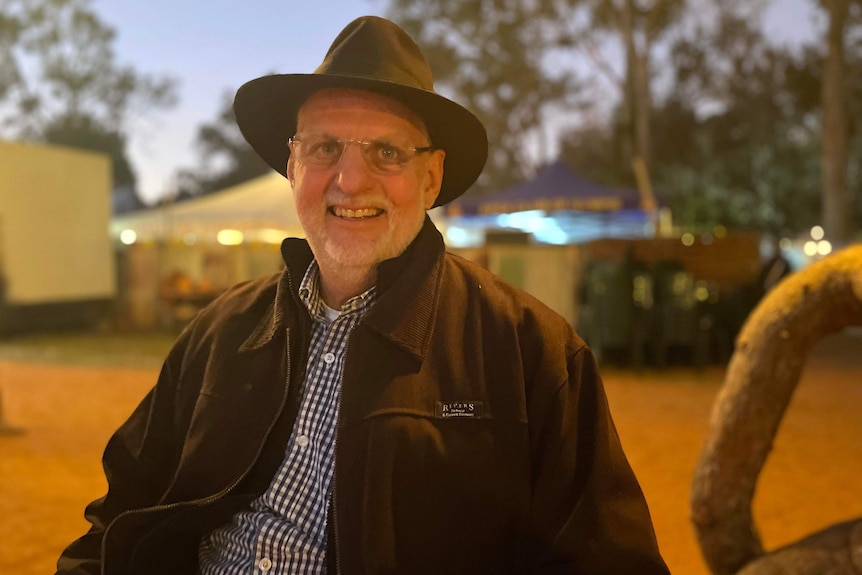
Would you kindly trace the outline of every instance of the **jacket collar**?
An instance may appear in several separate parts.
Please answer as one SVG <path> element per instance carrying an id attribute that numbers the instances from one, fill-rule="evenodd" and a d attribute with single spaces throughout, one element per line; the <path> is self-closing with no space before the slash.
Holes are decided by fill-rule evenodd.
<path id="1" fill-rule="evenodd" d="M 298 307 L 305 309 L 299 298 L 298 291 L 301 280 L 313 257 L 310 248 L 305 240 L 296 238 L 286 238 L 281 244 L 281 253 L 286 266 L 277 283 L 275 298 L 261 318 L 254 330 L 237 350 L 241 352 L 259 349 L 270 342 L 276 334 L 282 330 L 285 323 L 285 306 Z"/>
<path id="2" fill-rule="evenodd" d="M 436 314 L 442 277 L 444 246 L 442 237 L 427 215 L 422 227 L 414 240 L 401 255 L 379 264 L 377 285 L 378 300 L 363 320 L 364 325 L 403 349 L 420 362 L 425 356 L 430 344 L 434 318 Z M 252 332 L 239 348 L 240 352 L 257 349 L 269 343 L 285 324 L 285 308 L 306 310 L 299 299 L 298 290 L 301 279 L 314 257 L 305 239 L 289 238 L 283 241 L 281 249 L 286 268 L 278 281 L 275 298 Z"/>
<path id="3" fill-rule="evenodd" d="M 381 263 L 378 272 L 378 301 L 365 318 L 363 324 L 406 351 L 420 362 L 425 356 L 430 344 L 436 315 L 443 272 L 444 243 L 440 234 L 427 215 L 418 235 L 402 255 Z"/>

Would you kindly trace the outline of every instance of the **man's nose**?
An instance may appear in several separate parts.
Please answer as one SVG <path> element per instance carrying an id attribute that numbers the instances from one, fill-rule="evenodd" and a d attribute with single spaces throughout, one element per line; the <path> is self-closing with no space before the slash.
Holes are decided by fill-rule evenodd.
<path id="1" fill-rule="evenodd" d="M 346 193 L 363 191 L 367 186 L 372 174 L 371 167 L 364 155 L 362 146 L 351 142 L 346 143 L 339 161 L 336 166 L 338 183 L 342 190 Z"/>

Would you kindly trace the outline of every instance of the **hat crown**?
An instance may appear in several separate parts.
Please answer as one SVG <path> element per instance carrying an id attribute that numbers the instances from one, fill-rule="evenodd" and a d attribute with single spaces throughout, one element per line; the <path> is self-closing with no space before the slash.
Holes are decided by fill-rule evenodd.
<path id="1" fill-rule="evenodd" d="M 430 67 L 420 49 L 410 36 L 399 27 L 390 21 L 376 16 L 363 16 L 350 23 L 335 39 L 329 49 L 321 65 L 315 70 L 315 74 L 364 78 L 407 86 L 433 92 L 433 77 Z"/>

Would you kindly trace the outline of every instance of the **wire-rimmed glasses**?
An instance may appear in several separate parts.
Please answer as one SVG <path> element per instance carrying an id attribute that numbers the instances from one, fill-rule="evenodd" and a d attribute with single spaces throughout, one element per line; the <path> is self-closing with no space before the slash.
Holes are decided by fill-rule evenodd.
<path id="1" fill-rule="evenodd" d="M 315 134 L 289 137 L 288 144 L 297 160 L 308 167 L 319 169 L 328 169 L 338 164 L 348 144 L 355 144 L 359 146 L 364 157 L 370 166 L 380 173 L 392 174 L 401 172 L 407 164 L 419 154 L 433 151 L 437 149 L 433 146 L 419 147 L 407 147 L 380 140 L 337 139 L 331 136 Z"/>

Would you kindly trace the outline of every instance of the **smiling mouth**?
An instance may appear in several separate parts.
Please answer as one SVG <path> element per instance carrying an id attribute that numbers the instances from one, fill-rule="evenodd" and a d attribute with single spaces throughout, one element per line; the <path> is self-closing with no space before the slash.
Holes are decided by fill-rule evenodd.
<path id="1" fill-rule="evenodd" d="M 377 208 L 368 208 L 354 209 L 344 208 L 336 206 L 329 207 L 329 212 L 337 217 L 345 219 L 360 219 L 376 217 L 383 214 L 384 210 Z"/>

